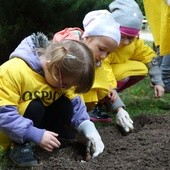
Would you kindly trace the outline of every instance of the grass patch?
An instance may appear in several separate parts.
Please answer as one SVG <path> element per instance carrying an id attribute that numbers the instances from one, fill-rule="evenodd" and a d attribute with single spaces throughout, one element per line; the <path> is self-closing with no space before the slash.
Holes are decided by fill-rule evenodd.
<path id="1" fill-rule="evenodd" d="M 8 152 L 4 152 L 0 146 L 0 170 L 8 169 L 6 168 L 8 167 L 12 167 L 12 163 L 10 159 L 9 160 Z"/>
<path id="2" fill-rule="evenodd" d="M 129 88 L 120 93 L 119 93 L 121 98 L 124 102 L 126 106 L 126 109 L 131 116 L 135 116 L 142 113 L 145 114 L 155 114 L 157 115 L 162 114 L 166 114 L 170 109 L 170 103 L 169 105 L 170 98 L 170 94 L 166 92 L 162 98 L 155 98 L 154 95 L 154 90 L 151 86 L 150 88 L 150 80 L 148 77 L 146 78 L 140 82 Z"/>

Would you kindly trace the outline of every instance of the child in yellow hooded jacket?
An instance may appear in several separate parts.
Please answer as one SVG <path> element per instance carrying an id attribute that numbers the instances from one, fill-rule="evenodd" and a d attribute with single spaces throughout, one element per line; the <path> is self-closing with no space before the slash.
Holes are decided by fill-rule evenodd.
<path id="1" fill-rule="evenodd" d="M 114 92 L 120 92 L 125 89 L 135 84 L 141 80 L 149 74 L 151 79 L 152 84 L 154 85 L 154 89 L 155 97 L 161 97 L 164 93 L 164 85 L 162 81 L 161 73 L 159 67 L 157 59 L 157 55 L 152 48 L 143 43 L 145 42 L 139 38 L 140 31 L 142 27 L 142 23 L 143 17 L 142 13 L 137 3 L 133 0 L 114 0 L 109 6 L 111 12 L 114 18 L 120 25 L 121 39 L 119 47 L 113 52 L 108 55 L 102 64 L 103 64 L 106 72 L 107 72 L 107 76 L 111 86 Z M 121 125 L 127 132 L 132 130 L 132 126 L 133 122 L 128 119 L 129 115 L 125 109 L 125 105 L 117 93 L 117 96 L 114 103 L 111 103 L 110 106 L 112 112 L 116 112 L 117 123 Z M 92 113 L 95 117 L 95 108 Z"/>
<path id="2" fill-rule="evenodd" d="M 64 40 L 58 43 L 53 43 L 42 33 L 33 34 L 23 39 L 16 49 L 10 54 L 10 60 L 7 61 L 0 66 L 0 133 L 0 146 L 4 149 L 10 149 L 9 155 L 15 164 L 22 167 L 35 165 L 39 163 L 35 157 L 32 148 L 32 144 L 37 145 L 49 152 L 51 152 L 55 149 L 60 147 L 61 138 L 68 139 L 75 139 L 75 134 L 77 133 L 87 140 L 83 141 L 90 151 L 93 158 L 104 151 L 104 145 L 98 132 L 90 118 L 87 112 L 86 107 L 80 96 L 76 93 L 81 93 L 89 91 L 93 84 L 95 68 L 93 56 L 89 48 L 84 44 L 80 42 L 72 40 Z"/>

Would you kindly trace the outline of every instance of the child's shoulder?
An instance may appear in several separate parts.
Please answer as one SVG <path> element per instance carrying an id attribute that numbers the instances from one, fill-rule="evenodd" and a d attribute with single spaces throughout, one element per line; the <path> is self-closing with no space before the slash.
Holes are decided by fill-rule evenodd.
<path id="1" fill-rule="evenodd" d="M 10 59 L 2 64 L 1 67 L 3 67 L 5 69 L 6 68 L 11 69 L 9 68 L 13 69 L 16 68 L 16 69 L 20 67 L 21 66 L 26 64 L 23 60 L 17 57 Z"/>
<path id="2" fill-rule="evenodd" d="M 0 73 L 1 75 L 6 74 L 10 74 L 12 75 L 14 73 L 23 71 L 23 69 L 29 68 L 27 65 L 22 59 L 16 57 L 14 58 L 13 58 L 7 61 L 0 66 Z"/>

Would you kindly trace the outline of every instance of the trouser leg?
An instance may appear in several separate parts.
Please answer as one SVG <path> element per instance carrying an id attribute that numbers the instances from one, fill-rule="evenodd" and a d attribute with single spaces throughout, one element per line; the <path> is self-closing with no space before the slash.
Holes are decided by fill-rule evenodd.
<path id="1" fill-rule="evenodd" d="M 42 102 L 42 101 L 38 99 L 34 99 L 36 100 L 31 101 L 26 110 L 23 116 L 26 118 L 28 118 L 32 120 L 34 124 L 35 127 L 41 128 L 42 121 L 45 114 L 45 107 Z"/>
<path id="2" fill-rule="evenodd" d="M 59 134 L 59 137 L 64 138 L 73 138 L 75 134 L 75 132 L 71 126 L 71 120 L 73 113 L 73 109 L 71 101 L 67 97 L 63 96 L 61 96 L 58 100 L 54 101 L 50 106 L 46 107 L 45 107 L 41 101 L 42 100 L 33 100 L 28 106 L 24 115 L 24 117 L 31 119 L 33 122 L 35 127 L 41 128 L 45 128 L 47 130 L 52 131 Z"/>
<path id="3" fill-rule="evenodd" d="M 137 83 L 145 78 L 145 76 L 132 76 L 128 78 L 130 79 L 129 80 L 124 82 L 122 81 L 119 82 L 118 80 L 118 87 L 117 91 L 120 92 L 129 87 Z"/>
<path id="4" fill-rule="evenodd" d="M 170 55 L 166 55 L 162 57 L 162 61 L 160 67 L 162 74 L 162 79 L 165 86 L 165 90 L 166 92 L 170 92 Z"/>
<path id="5" fill-rule="evenodd" d="M 60 138 L 63 138 L 70 139 L 75 137 L 75 132 L 71 125 L 71 119 L 73 115 L 73 109 L 71 101 L 67 97 L 63 96 L 61 96 L 61 97 L 50 105 L 51 106 L 46 107 L 46 113 L 43 119 L 43 126 L 47 129 L 56 133 L 58 133 Z"/>

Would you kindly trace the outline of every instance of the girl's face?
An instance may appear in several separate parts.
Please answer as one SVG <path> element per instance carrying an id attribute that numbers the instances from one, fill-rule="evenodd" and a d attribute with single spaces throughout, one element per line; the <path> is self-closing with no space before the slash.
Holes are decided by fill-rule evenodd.
<path id="1" fill-rule="evenodd" d="M 83 41 L 91 50 L 93 54 L 93 56 L 96 61 L 96 65 L 99 66 L 101 65 L 101 60 L 104 60 L 110 52 L 114 51 L 118 46 L 116 42 L 116 41 L 109 37 L 103 36 L 99 36 L 95 37 L 88 37 L 83 39 Z"/>
<path id="2" fill-rule="evenodd" d="M 126 46 L 132 43 L 133 42 L 135 37 L 133 36 L 128 36 L 124 34 L 121 33 L 121 38 L 120 45 L 118 46 L 122 47 Z"/>
<path id="3" fill-rule="evenodd" d="M 72 77 L 67 77 L 62 74 L 61 70 L 57 67 L 57 69 L 55 68 L 56 73 L 55 76 L 50 73 L 48 69 L 48 65 L 49 61 L 47 61 L 46 66 L 47 64 L 46 69 L 44 69 L 45 78 L 47 82 L 47 83 L 56 88 L 61 88 L 68 89 L 72 87 L 72 86 L 76 86 L 76 85 L 73 80 Z M 54 65 L 53 67 L 55 67 Z"/>

